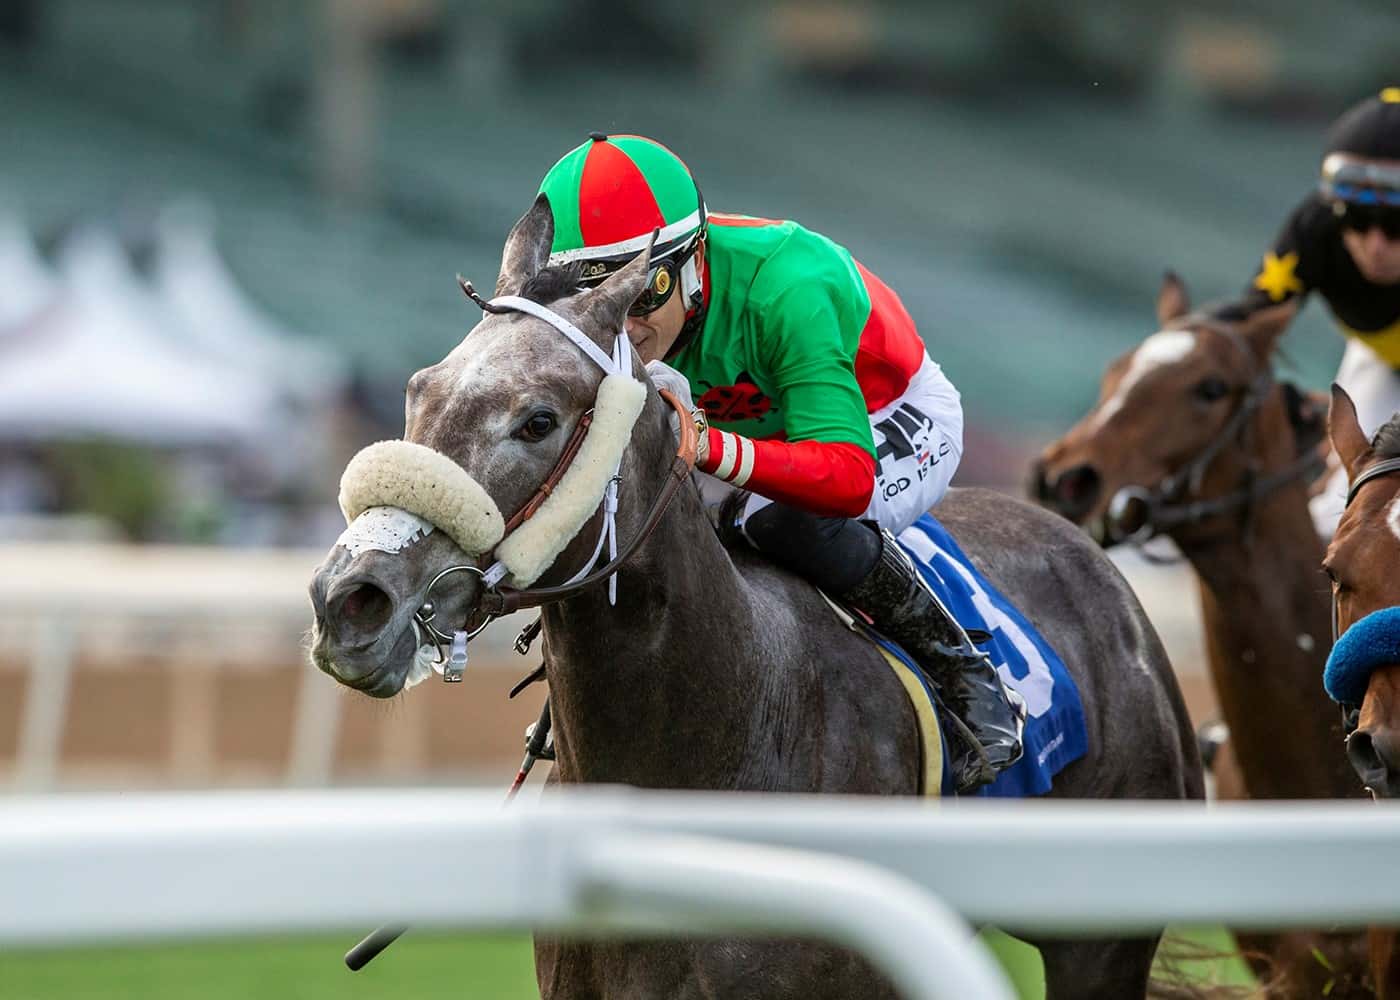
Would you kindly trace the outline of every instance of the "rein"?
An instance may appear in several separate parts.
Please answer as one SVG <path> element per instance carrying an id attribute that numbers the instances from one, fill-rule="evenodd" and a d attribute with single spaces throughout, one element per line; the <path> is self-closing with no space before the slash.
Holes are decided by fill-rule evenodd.
<path id="1" fill-rule="evenodd" d="M 1109 542 L 1135 545 L 1150 562 L 1171 562 L 1140 548 L 1148 541 L 1184 525 L 1192 525 L 1243 507 L 1247 533 L 1254 505 L 1282 487 L 1319 468 L 1323 459 L 1314 453 L 1305 454 L 1275 473 L 1259 478 L 1250 464 L 1238 488 L 1218 498 L 1187 500 L 1198 493 L 1210 465 L 1228 446 L 1247 441 L 1250 419 L 1264 402 L 1275 383 L 1267 363 L 1252 378 L 1238 406 L 1217 436 L 1183 468 L 1162 480 L 1155 488 L 1132 486 L 1121 488 L 1111 499 L 1104 523 Z M 1191 323 L 1222 334 L 1253 362 L 1253 354 L 1236 331 L 1215 322 L 1195 318 Z M 1126 533 L 1121 526 L 1134 506 L 1145 511 L 1139 527 Z"/>

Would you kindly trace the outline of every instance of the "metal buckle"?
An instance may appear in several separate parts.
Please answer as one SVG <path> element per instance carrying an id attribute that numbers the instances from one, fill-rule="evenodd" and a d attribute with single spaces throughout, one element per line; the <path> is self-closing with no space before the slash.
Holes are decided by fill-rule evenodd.
<path id="1" fill-rule="evenodd" d="M 442 667 L 443 680 L 448 683 L 461 682 L 468 661 L 467 642 L 483 631 L 496 617 L 488 614 L 480 624 L 470 631 L 459 629 L 450 634 L 442 631 L 433 624 L 437 611 L 431 599 L 434 587 L 446 576 L 459 572 L 471 572 L 480 578 L 484 578 L 484 572 L 474 565 L 457 565 L 442 571 L 430 583 L 424 592 L 423 602 L 414 614 L 414 620 L 427 634 L 436 649 L 437 658 L 432 665 Z M 445 652 L 444 643 L 450 644 L 450 648 Z"/>
<path id="2" fill-rule="evenodd" d="M 1156 506 L 1152 492 L 1142 487 L 1134 485 L 1121 488 L 1116 492 L 1111 500 L 1104 519 L 1106 531 L 1110 541 L 1123 544 L 1141 544 L 1151 539 L 1156 533 L 1154 518 Z M 1136 502 L 1143 505 L 1144 515 L 1142 525 L 1130 533 L 1124 533 L 1121 522 L 1128 511 L 1129 505 Z"/>
<path id="3" fill-rule="evenodd" d="M 468 661 L 467 645 L 468 641 L 468 633 L 462 629 L 454 633 L 449 656 L 443 666 L 443 681 L 449 683 L 457 683 L 462 680 Z"/>

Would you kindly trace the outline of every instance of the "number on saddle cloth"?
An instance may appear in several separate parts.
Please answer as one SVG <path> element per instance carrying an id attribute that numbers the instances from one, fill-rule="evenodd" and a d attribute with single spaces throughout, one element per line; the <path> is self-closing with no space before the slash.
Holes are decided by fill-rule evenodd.
<path id="1" fill-rule="evenodd" d="M 974 794 L 994 796 L 1040 795 L 1049 790 L 1052 776 L 1087 752 L 1087 733 L 1079 693 L 1063 661 L 1020 611 L 974 568 L 954 539 L 932 516 L 926 514 L 898 536 L 925 581 L 998 669 L 1003 681 L 1025 699 L 1028 715 L 1023 741 L 1026 750 L 1022 759 Z M 977 639 L 976 632 L 985 633 L 986 639 Z"/>

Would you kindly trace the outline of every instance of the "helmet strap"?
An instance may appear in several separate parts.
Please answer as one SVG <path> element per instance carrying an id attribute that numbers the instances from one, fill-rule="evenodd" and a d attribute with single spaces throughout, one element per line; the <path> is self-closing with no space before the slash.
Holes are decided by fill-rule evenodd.
<path id="1" fill-rule="evenodd" d="M 702 303 L 703 297 L 703 285 L 700 279 L 696 262 L 696 252 L 692 252 L 685 261 L 680 270 L 681 290 L 687 302 L 687 310 L 697 309 Z"/>

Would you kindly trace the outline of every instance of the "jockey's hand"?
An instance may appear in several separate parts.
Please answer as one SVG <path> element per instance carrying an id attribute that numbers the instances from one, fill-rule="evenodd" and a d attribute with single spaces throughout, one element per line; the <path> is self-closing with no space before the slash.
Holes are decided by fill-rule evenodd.
<path id="1" fill-rule="evenodd" d="M 657 390 L 666 389 L 673 393 L 693 415 L 696 409 L 688 380 L 683 374 L 660 360 L 655 360 L 647 363 L 645 367 Z M 700 433 L 697 445 L 697 463 L 703 463 L 708 454 L 708 433 Z M 679 416 L 673 409 L 668 415 L 672 432 L 679 441 Z"/>
<path id="2" fill-rule="evenodd" d="M 646 369 L 653 383 L 658 390 L 665 389 L 677 396 L 687 409 L 694 409 L 694 403 L 688 379 L 680 372 L 658 359 L 646 363 Z"/>

